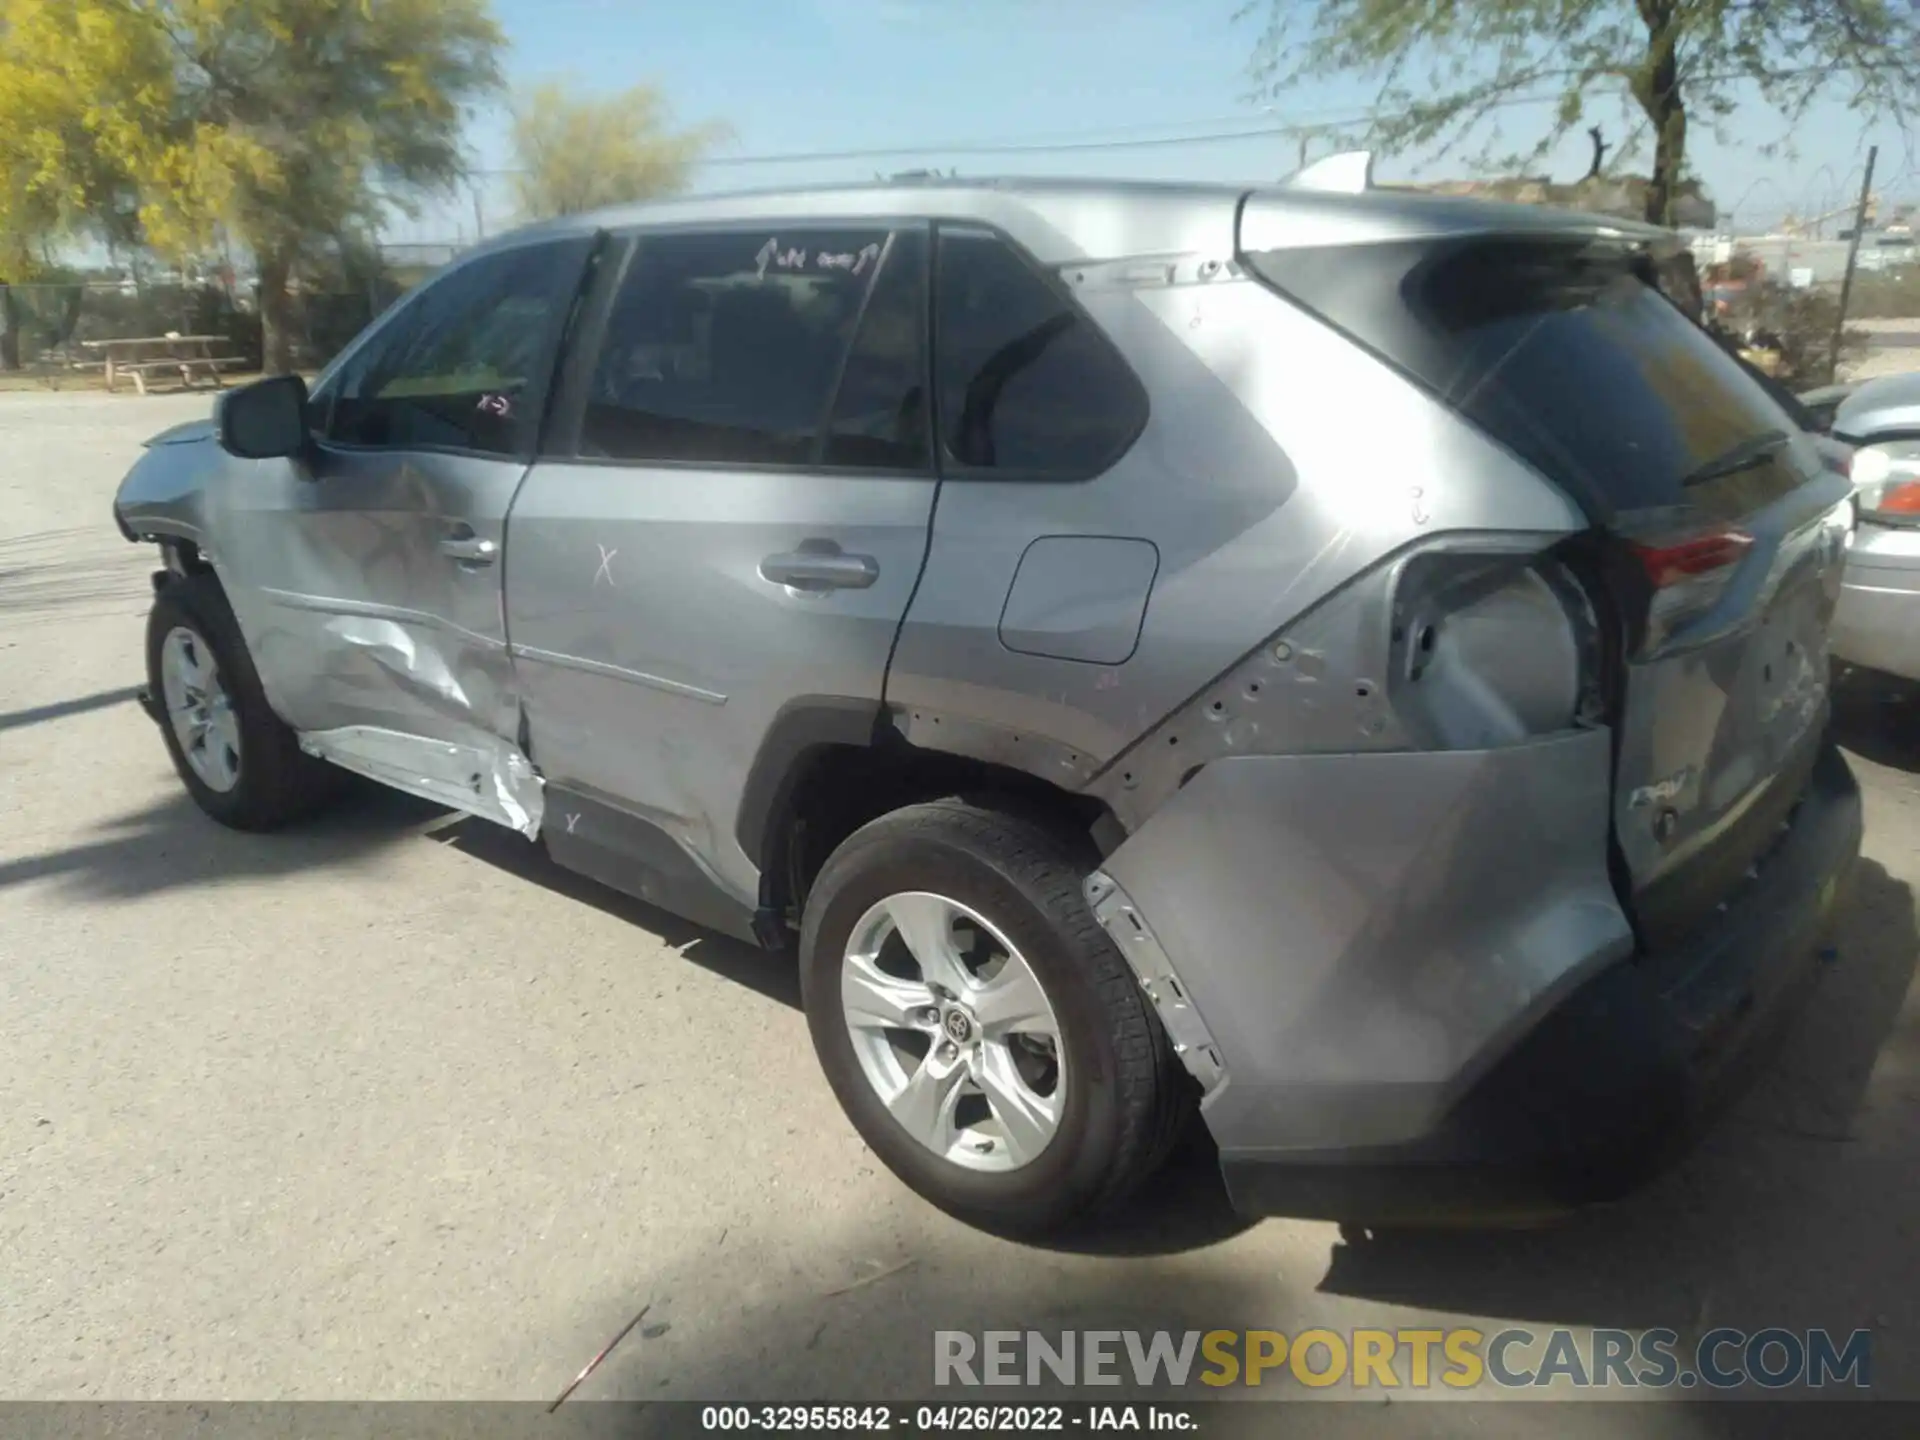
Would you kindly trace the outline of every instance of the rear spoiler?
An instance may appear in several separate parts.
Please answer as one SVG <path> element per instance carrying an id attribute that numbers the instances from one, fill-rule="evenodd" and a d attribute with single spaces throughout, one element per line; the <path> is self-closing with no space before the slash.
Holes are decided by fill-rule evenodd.
<path id="1" fill-rule="evenodd" d="M 1282 188 L 1353 194 L 1362 193 L 1373 188 L 1373 154 L 1369 151 L 1348 151 L 1326 156 L 1307 165 L 1281 182 Z"/>
<path id="2" fill-rule="evenodd" d="M 1677 255 L 1686 249 L 1685 241 L 1673 230 L 1612 216 L 1586 213 L 1554 207 L 1468 199 L 1452 201 L 1465 214 L 1474 206 L 1485 219 L 1474 225 L 1458 227 L 1458 233 L 1487 233 L 1591 235 L 1594 239 L 1642 247 L 1659 259 Z M 1374 178 L 1374 154 L 1367 150 L 1338 152 L 1314 161 L 1278 183 L 1279 191 L 1347 195 L 1374 193 L 1406 196 L 1414 203 L 1441 198 L 1422 194 L 1416 187 L 1378 184 Z"/>

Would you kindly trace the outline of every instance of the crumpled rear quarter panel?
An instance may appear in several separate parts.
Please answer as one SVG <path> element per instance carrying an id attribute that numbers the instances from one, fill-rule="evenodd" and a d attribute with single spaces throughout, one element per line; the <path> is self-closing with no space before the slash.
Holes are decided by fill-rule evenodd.
<path id="1" fill-rule="evenodd" d="M 1126 264 L 1079 268 L 1075 294 L 1147 385 L 1151 412 L 1139 441 L 1105 473 L 1081 482 L 996 481 L 986 474 L 947 478 L 941 488 L 931 549 L 888 676 L 888 701 L 904 712 L 915 744 L 951 745 L 957 722 L 1020 737 L 991 756 L 1060 756 L 1046 777 L 1077 788 L 1267 639 L 1396 551 L 1444 533 L 1500 530 L 1552 537 L 1585 529 L 1588 521 L 1566 496 L 1371 355 L 1250 279 L 1186 256 L 1144 282 Z M 1100 537 L 1151 545 L 1159 559 L 1135 646 L 1080 660 L 1017 652 L 1000 635 L 1002 618 L 1024 555 L 1045 537 Z M 1063 596 L 1078 593 L 1072 576 L 1055 585 Z M 1365 742 L 1358 715 L 1351 728 L 1355 747 Z"/>
<path id="2" fill-rule="evenodd" d="M 1381 1145 L 1418 1136 L 1561 995 L 1632 948 L 1633 938 L 1609 881 L 1610 736 L 1594 729 L 1495 750 L 1227 757 L 1204 767 L 1102 865 L 1148 922 L 1218 1048 L 1227 1078 L 1204 1102 L 1207 1122 L 1224 1153 Z"/>

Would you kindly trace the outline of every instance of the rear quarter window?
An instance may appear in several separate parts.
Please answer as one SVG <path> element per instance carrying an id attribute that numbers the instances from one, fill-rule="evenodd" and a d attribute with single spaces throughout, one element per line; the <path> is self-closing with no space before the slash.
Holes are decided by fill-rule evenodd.
<path id="1" fill-rule="evenodd" d="M 1078 479 L 1094 476 L 1117 462 L 1144 429 L 1148 407 L 1144 388 L 1104 333 L 1071 299 L 1058 279 L 1042 272 L 1004 238 L 990 231 L 948 226 L 939 232 L 935 286 L 936 377 L 943 457 L 948 474 L 975 472 L 986 478 Z"/>

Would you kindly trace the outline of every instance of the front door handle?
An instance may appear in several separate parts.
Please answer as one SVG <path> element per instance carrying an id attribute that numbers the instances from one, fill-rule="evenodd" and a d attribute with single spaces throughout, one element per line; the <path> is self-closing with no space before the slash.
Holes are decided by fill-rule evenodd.
<path id="1" fill-rule="evenodd" d="M 484 565 L 493 563 L 498 554 L 498 546 L 493 540 L 471 534 L 458 534 L 445 537 L 438 544 L 442 554 L 468 564 Z"/>
<path id="2" fill-rule="evenodd" d="M 873 556 L 841 553 L 836 547 L 832 549 L 803 549 L 768 556 L 760 563 L 759 574 L 767 581 L 803 590 L 864 589 L 873 585 L 879 576 L 879 564 Z"/>

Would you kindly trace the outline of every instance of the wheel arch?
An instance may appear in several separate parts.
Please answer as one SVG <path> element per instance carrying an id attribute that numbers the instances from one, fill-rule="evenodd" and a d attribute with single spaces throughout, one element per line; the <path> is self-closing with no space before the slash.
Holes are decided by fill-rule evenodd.
<path id="1" fill-rule="evenodd" d="M 774 719 L 749 772 L 736 825 L 736 839 L 761 872 L 758 926 L 767 942 L 796 930 L 812 879 L 838 844 L 865 823 L 897 809 L 949 795 L 964 795 L 1053 820 L 1087 839 L 1096 852 L 1106 854 L 1125 836 L 1103 800 L 1065 787 L 1035 770 L 1048 768 L 1053 747 L 1043 741 L 1030 747 L 1033 769 L 978 753 L 968 742 L 978 727 L 953 726 L 958 749 L 907 739 L 902 716 L 878 701 L 813 695 L 789 703 Z M 915 736 L 928 733 L 922 722 Z"/>

